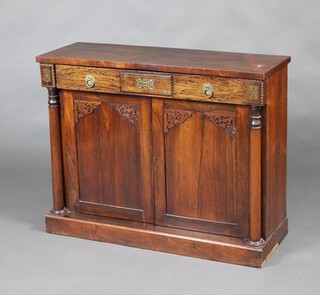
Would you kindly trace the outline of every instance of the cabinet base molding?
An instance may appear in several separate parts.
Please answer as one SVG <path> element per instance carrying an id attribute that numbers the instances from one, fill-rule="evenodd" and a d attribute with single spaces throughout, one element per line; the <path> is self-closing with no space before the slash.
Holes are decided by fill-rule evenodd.
<path id="1" fill-rule="evenodd" d="M 262 246 L 249 246 L 244 239 L 204 233 L 193 231 L 172 228 L 110 218 L 96 217 L 70 212 L 63 216 L 54 215 L 50 213 L 46 215 L 46 231 L 50 233 L 116 244 L 187 256 L 217 261 L 260 268 L 263 267 L 268 259 L 286 235 L 288 230 L 288 222 L 286 217 L 274 232 Z"/>

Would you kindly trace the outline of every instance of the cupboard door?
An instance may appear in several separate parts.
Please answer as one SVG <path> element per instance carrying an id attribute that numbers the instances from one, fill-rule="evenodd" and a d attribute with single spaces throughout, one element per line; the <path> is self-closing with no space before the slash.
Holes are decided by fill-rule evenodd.
<path id="1" fill-rule="evenodd" d="M 156 210 L 156 223 L 160 225 L 169 226 L 232 236 L 246 236 L 248 231 L 248 179 L 249 135 L 248 126 L 249 112 L 247 106 L 239 106 L 229 105 L 154 99 L 152 103 L 153 131 L 154 178 Z"/>
<path id="2" fill-rule="evenodd" d="M 151 120 L 150 99 L 148 98 L 78 92 L 61 91 L 62 120 L 65 172 L 65 182 L 67 205 L 72 211 L 103 216 L 113 217 L 146 222 L 153 222 L 154 213 L 152 196 L 151 173 Z"/>

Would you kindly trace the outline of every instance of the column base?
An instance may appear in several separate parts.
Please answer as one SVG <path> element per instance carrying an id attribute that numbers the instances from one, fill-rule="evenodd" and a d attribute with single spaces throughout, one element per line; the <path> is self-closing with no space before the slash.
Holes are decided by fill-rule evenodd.
<path id="1" fill-rule="evenodd" d="M 245 239 L 245 241 L 248 245 L 252 246 L 257 247 L 263 246 L 265 244 L 265 240 L 261 238 L 259 241 L 252 241 L 248 239 Z"/>
<path id="2" fill-rule="evenodd" d="M 59 216 L 63 216 L 67 214 L 69 212 L 68 209 L 64 208 L 61 210 L 56 210 L 52 209 L 50 212 L 50 214 Z"/>

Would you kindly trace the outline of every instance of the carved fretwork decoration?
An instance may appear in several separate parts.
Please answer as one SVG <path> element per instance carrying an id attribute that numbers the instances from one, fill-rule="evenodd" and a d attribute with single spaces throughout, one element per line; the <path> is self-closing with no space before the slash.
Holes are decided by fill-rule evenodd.
<path id="1" fill-rule="evenodd" d="M 130 122 L 134 124 L 137 124 L 138 122 L 139 108 L 139 106 L 135 105 L 131 105 L 115 104 L 111 104 L 112 108 L 119 112 L 119 114 Z"/>
<path id="2" fill-rule="evenodd" d="M 235 137 L 235 118 L 236 118 L 234 113 L 226 112 L 222 111 L 218 111 L 218 112 L 209 113 L 205 113 L 205 117 L 206 116 L 208 120 L 212 121 L 216 126 L 223 130 L 225 130 L 229 132 L 232 139 L 236 138 Z"/>
<path id="3" fill-rule="evenodd" d="M 165 134 L 168 133 L 169 129 L 174 128 L 176 125 L 181 124 L 187 120 L 187 119 L 191 118 L 195 111 L 177 110 L 171 110 L 165 109 L 164 112 L 164 132 Z"/>
<path id="4" fill-rule="evenodd" d="M 76 100 L 74 101 L 75 119 L 75 124 L 76 124 L 82 119 L 88 115 L 94 112 L 101 104 L 101 102 L 85 101 L 80 101 Z"/>

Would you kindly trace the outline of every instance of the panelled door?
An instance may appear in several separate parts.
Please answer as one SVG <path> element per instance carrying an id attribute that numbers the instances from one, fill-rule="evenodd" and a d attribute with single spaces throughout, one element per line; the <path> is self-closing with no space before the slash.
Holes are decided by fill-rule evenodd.
<path id="1" fill-rule="evenodd" d="M 72 211 L 103 216 L 120 218 L 137 221 L 154 222 L 154 208 L 152 196 L 151 169 L 151 107 L 150 98 L 69 91 L 60 91 L 61 107 L 62 136 L 64 148 L 63 152 L 65 177 L 65 190 L 67 206 Z"/>
<path id="2" fill-rule="evenodd" d="M 249 135 L 248 126 L 249 112 L 247 106 L 240 106 L 221 104 L 214 104 L 199 102 L 181 101 L 154 99 L 152 103 L 153 150 L 156 223 L 161 225 L 232 236 L 246 236 L 248 231 L 248 185 L 247 181 L 249 174 L 248 160 L 249 154 Z"/>

